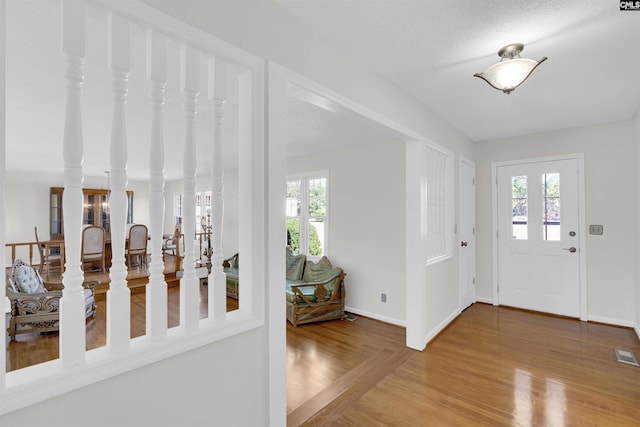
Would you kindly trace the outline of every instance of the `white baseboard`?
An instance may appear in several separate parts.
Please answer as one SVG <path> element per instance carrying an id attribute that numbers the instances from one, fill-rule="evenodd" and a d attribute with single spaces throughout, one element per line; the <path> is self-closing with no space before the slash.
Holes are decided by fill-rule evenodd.
<path id="1" fill-rule="evenodd" d="M 461 311 L 457 309 L 452 313 L 445 319 L 441 322 L 425 336 L 425 348 L 428 344 L 432 340 L 454 320 L 460 315 Z"/>
<path id="2" fill-rule="evenodd" d="M 633 328 L 637 331 L 635 332 L 638 333 L 638 329 L 634 322 L 618 319 L 601 316 L 588 315 L 587 320 L 589 321 L 607 324 L 624 327 Z"/>
<path id="3" fill-rule="evenodd" d="M 485 304 L 489 304 L 493 305 L 493 300 L 492 298 L 476 297 L 476 302 L 485 303 Z"/>
<path id="4" fill-rule="evenodd" d="M 359 315 L 381 321 L 387 323 L 406 328 L 406 321 L 401 320 L 381 315 L 363 310 L 358 309 L 351 307 L 345 306 L 345 311 L 351 313 Z"/>
<path id="5" fill-rule="evenodd" d="M 640 326 L 636 325 L 634 328 L 634 329 L 639 340 L 640 340 Z"/>

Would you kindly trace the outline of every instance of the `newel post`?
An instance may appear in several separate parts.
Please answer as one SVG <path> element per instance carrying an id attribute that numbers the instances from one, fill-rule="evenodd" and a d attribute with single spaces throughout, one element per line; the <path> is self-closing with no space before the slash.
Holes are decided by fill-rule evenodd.
<path id="1" fill-rule="evenodd" d="M 211 324 L 220 324 L 226 320 L 226 275 L 223 270 L 222 264 L 224 259 L 222 243 L 224 207 L 224 163 L 222 133 L 222 127 L 224 116 L 224 104 L 226 100 L 226 64 L 219 59 L 215 58 L 210 60 L 208 65 L 209 69 L 209 98 L 212 107 L 213 125 L 214 132 L 213 136 L 211 165 L 212 211 L 212 267 L 208 282 L 212 285 L 208 286 L 208 319 Z"/>
<path id="2" fill-rule="evenodd" d="M 181 88 L 184 96 L 185 130 L 184 160 L 183 169 L 184 176 L 183 223 L 183 230 L 186 249 L 183 265 L 184 275 L 180 284 L 180 306 L 181 326 L 184 326 L 187 332 L 197 330 L 199 321 L 199 280 L 196 275 L 194 245 L 195 215 L 196 162 L 195 123 L 197 111 L 197 99 L 199 91 L 199 52 L 193 48 L 185 45 L 181 50 Z"/>
<path id="3" fill-rule="evenodd" d="M 64 0 L 62 4 L 62 52 L 64 56 L 64 77 L 66 84 L 66 102 L 63 144 L 64 174 L 64 195 L 63 200 L 66 260 L 63 276 L 63 296 L 60 302 L 60 337 L 59 346 L 60 358 L 63 366 L 70 366 L 84 363 L 86 335 L 85 326 L 85 314 L 83 288 L 84 274 L 81 268 L 81 243 L 83 200 L 83 143 L 81 95 L 85 54 L 85 0 Z"/>
<path id="4" fill-rule="evenodd" d="M 162 236 L 165 206 L 164 187 L 164 146 L 163 115 L 165 100 L 165 87 L 167 79 L 167 46 L 166 37 L 152 30 L 148 30 L 147 37 L 147 76 L 150 86 L 150 98 L 152 110 L 151 135 L 149 158 L 150 168 L 149 191 L 149 224 L 151 261 L 149 265 L 149 281 L 146 292 L 146 315 L 147 335 L 154 342 L 165 340 L 167 332 L 167 287 L 164 277 L 164 266 L 162 254 Z"/>
<path id="5" fill-rule="evenodd" d="M 125 250 L 127 211 L 127 193 L 126 195 L 128 151 L 126 129 L 126 115 L 125 108 L 128 89 L 127 84 L 130 67 L 130 24 L 126 19 L 110 12 L 108 30 L 108 62 L 112 75 L 113 110 L 112 121 L 110 160 L 111 164 L 110 179 L 110 209 L 112 264 L 110 271 L 110 289 L 107 294 L 107 344 L 113 354 L 121 354 L 129 350 L 130 334 L 130 293 L 127 283 L 127 267 L 125 263 Z"/>

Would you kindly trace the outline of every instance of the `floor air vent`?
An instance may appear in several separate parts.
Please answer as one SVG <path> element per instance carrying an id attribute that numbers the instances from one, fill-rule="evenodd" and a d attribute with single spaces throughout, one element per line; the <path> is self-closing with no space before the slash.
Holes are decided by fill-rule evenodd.
<path id="1" fill-rule="evenodd" d="M 632 352 L 624 350 L 619 349 L 615 349 L 615 350 L 617 361 L 628 364 L 636 366 L 640 366 L 635 356 Z"/>

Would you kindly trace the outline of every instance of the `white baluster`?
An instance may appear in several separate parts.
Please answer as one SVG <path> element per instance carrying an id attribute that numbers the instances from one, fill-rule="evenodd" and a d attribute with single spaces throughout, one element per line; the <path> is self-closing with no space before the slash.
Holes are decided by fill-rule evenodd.
<path id="1" fill-rule="evenodd" d="M 107 294 L 107 344 L 115 355 L 128 351 L 130 339 L 130 293 L 127 283 L 127 267 L 125 263 L 125 250 L 127 211 L 127 160 L 128 160 L 125 110 L 128 76 L 130 68 L 130 23 L 124 18 L 110 13 L 108 31 L 108 61 L 112 76 L 113 108 L 110 159 L 111 163 L 110 180 L 111 187 L 110 200 L 111 245 L 112 249 L 112 265 L 110 271 L 110 288 Z"/>
<path id="2" fill-rule="evenodd" d="M 164 190 L 164 152 L 163 129 L 163 111 L 165 100 L 164 95 L 167 76 L 167 47 L 165 37 L 150 29 L 147 34 L 147 77 L 150 83 L 150 98 L 152 106 L 152 114 L 150 156 L 150 176 L 149 187 L 150 193 L 149 210 L 149 221 L 151 261 L 149 267 L 149 281 L 146 292 L 146 315 L 147 335 L 155 342 L 165 340 L 167 331 L 167 288 L 163 273 L 164 269 L 162 254 L 162 235 L 165 205 Z"/>
<path id="3" fill-rule="evenodd" d="M 81 93 L 85 52 L 85 0 L 65 0 L 62 4 L 62 50 L 65 65 L 64 76 L 66 83 L 66 104 L 63 147 L 64 171 L 64 194 L 63 201 L 66 262 L 62 280 L 64 285 L 63 296 L 60 302 L 60 337 L 59 346 L 60 356 L 63 366 L 70 366 L 84 363 L 86 342 L 84 298 L 82 284 L 84 280 L 84 274 L 81 268 L 81 241 L 83 202 L 83 143 L 81 109 Z"/>
<path id="4" fill-rule="evenodd" d="M 226 318 L 226 275 L 223 270 L 222 264 L 224 259 L 222 243 L 224 206 L 224 166 L 222 132 L 222 124 L 224 117 L 224 104 L 226 100 L 226 64 L 219 59 L 215 58 L 209 61 L 209 100 L 211 100 L 214 131 L 211 168 L 212 182 L 212 250 L 212 266 L 208 281 L 208 317 L 211 324 L 221 324 Z"/>
<path id="5" fill-rule="evenodd" d="M 195 119 L 197 111 L 197 100 L 199 89 L 199 52 L 188 46 L 183 46 L 181 50 L 181 87 L 184 97 L 184 106 L 186 125 L 183 172 L 184 176 L 184 207 L 183 232 L 185 236 L 186 251 L 183 264 L 184 274 L 180 284 L 181 324 L 188 332 L 197 329 L 199 320 L 199 280 L 196 275 L 195 268 L 194 240 L 195 218 L 196 161 L 195 138 Z"/>

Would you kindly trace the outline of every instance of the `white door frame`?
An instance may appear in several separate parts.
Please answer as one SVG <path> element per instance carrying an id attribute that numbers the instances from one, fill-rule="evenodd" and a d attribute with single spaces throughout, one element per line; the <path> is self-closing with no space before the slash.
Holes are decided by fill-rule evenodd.
<path id="1" fill-rule="evenodd" d="M 497 168 L 501 166 L 509 166 L 532 163 L 537 163 L 561 160 L 576 160 L 578 164 L 578 178 L 579 236 L 579 278 L 580 320 L 587 321 L 587 285 L 586 266 L 587 252 L 586 237 L 587 233 L 586 216 L 585 191 L 584 164 L 584 153 L 576 153 L 555 156 L 523 159 L 492 163 L 492 233 L 493 279 L 493 305 L 500 305 L 498 287 L 499 276 L 498 267 L 498 211 L 497 206 L 498 202 L 497 185 Z"/>
<path id="2" fill-rule="evenodd" d="M 420 183 L 424 181 L 419 166 L 425 156 L 414 156 L 409 159 L 409 154 L 422 150 L 426 143 L 423 137 L 399 124 L 274 62 L 268 62 L 268 118 L 267 161 L 268 181 L 266 185 L 267 193 L 267 224 L 268 284 L 266 293 L 268 306 L 267 321 L 269 340 L 269 393 L 270 425 L 286 425 L 286 352 L 285 303 L 283 295 L 283 285 L 285 278 L 285 253 L 283 248 L 286 241 L 285 226 L 286 148 L 284 144 L 287 96 L 296 96 L 308 102 L 328 100 L 332 102 L 333 112 L 347 116 L 357 116 L 369 119 L 374 125 L 400 135 L 404 142 L 407 156 L 405 191 L 418 199 L 412 198 L 406 202 L 407 212 L 414 213 L 420 205 Z M 420 215 L 411 216 L 407 213 L 406 234 L 406 277 L 405 281 L 407 298 L 406 317 L 406 345 L 414 349 L 423 350 L 426 344 L 425 306 L 419 303 L 426 300 L 426 288 L 424 278 L 424 255 L 414 248 L 421 247 L 421 234 L 414 232 L 423 222 Z"/>
<path id="3" fill-rule="evenodd" d="M 458 169 L 458 194 L 460 198 L 458 202 L 458 237 L 460 234 L 460 230 L 462 230 L 463 214 L 461 209 L 462 203 L 462 196 L 461 169 L 460 165 L 463 163 L 471 167 L 475 182 L 476 167 L 475 163 L 469 159 L 459 156 Z M 476 271 L 475 259 L 476 255 L 476 240 L 477 242 L 475 231 L 476 224 L 475 193 L 475 184 L 473 189 L 474 197 L 473 201 L 474 207 L 473 214 L 471 219 L 474 231 L 471 246 L 467 249 L 473 252 L 471 256 L 474 261 L 473 266 L 473 276 L 475 279 Z M 463 296 L 463 288 L 462 277 L 465 277 L 462 273 L 463 266 L 461 254 L 458 256 L 459 272 L 459 306 L 461 311 L 465 307 L 462 300 Z M 472 304 L 477 301 L 477 297 L 474 293 L 474 296 Z M 459 255 L 461 252 L 460 245 L 457 248 Z"/>

